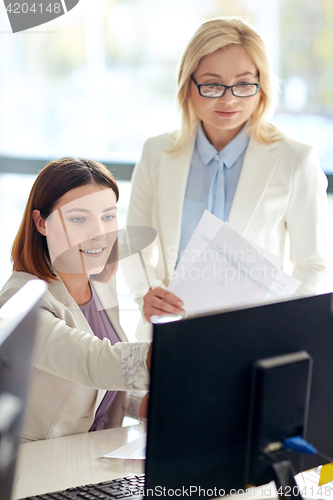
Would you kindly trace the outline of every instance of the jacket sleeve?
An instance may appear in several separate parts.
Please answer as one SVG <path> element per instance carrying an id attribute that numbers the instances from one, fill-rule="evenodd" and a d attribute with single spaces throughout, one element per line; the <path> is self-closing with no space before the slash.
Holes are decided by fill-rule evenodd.
<path id="1" fill-rule="evenodd" d="M 65 321 L 56 317 L 48 310 L 44 308 L 40 311 L 38 323 L 37 335 L 33 358 L 33 366 L 54 375 L 98 389 L 127 391 L 125 390 L 147 390 L 149 376 L 146 364 L 146 359 L 150 342 L 141 342 L 136 344 L 119 342 L 112 346 L 108 339 L 101 340 L 89 333 L 68 326 Z"/>
<path id="2" fill-rule="evenodd" d="M 158 148 L 154 147 L 153 139 L 148 139 L 144 146 L 141 159 L 135 167 L 132 178 L 132 188 L 126 224 L 127 232 L 127 236 L 124 241 L 120 246 L 121 258 L 120 263 L 123 276 L 131 294 L 141 307 L 143 296 L 148 292 L 150 287 L 164 286 L 161 280 L 157 275 L 156 270 L 156 257 L 158 252 L 162 252 L 157 227 L 154 227 L 152 216 L 153 211 L 157 208 L 155 199 L 158 179 L 158 168 L 161 152 Z M 147 237 L 147 228 L 153 228 L 155 237 L 152 242 Z M 122 258 L 126 254 L 130 256 Z"/>
<path id="3" fill-rule="evenodd" d="M 327 196 L 326 192 L 327 184 L 327 179 L 319 164 L 319 158 L 317 152 L 314 148 L 308 148 L 300 158 L 295 167 L 291 189 L 291 193 L 285 220 L 290 239 L 290 259 L 293 264 L 293 276 L 303 282 L 296 293 L 300 295 L 309 295 L 326 291 L 329 272 L 329 236 L 328 231 L 329 225 Z"/>
<path id="4" fill-rule="evenodd" d="M 136 343 L 120 342 L 112 346 L 108 339 L 101 340 L 89 332 L 82 331 L 70 325 L 73 320 L 72 312 L 63 305 L 64 314 L 61 320 L 53 304 L 53 297 L 48 290 L 42 300 L 42 307 L 39 313 L 35 344 L 32 363 L 35 368 L 42 370 L 58 377 L 86 385 L 95 389 L 114 390 L 124 391 L 131 390 L 148 390 L 149 376 L 146 364 L 146 360 L 150 342 L 142 342 Z M 1 306 L 25 284 L 27 280 L 16 280 L 15 285 L 9 283 L 12 279 L 4 286 L 0 294 L 0 304 Z"/>

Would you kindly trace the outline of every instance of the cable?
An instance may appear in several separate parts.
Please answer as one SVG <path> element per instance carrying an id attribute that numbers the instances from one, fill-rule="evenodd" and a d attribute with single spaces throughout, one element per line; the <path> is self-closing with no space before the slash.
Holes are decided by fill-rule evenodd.
<path id="1" fill-rule="evenodd" d="M 333 458 L 323 453 L 319 452 L 315 447 L 300 436 L 296 436 L 289 438 L 285 439 L 283 445 L 284 445 L 284 449 L 288 449 L 298 453 L 302 453 L 316 456 L 323 459 L 329 463 L 333 463 Z"/>

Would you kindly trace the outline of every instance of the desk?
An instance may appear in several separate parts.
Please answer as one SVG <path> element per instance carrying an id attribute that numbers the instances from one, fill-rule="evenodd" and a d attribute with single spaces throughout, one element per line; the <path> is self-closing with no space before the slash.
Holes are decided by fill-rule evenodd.
<path id="1" fill-rule="evenodd" d="M 26 443 L 20 445 L 14 490 L 12 500 L 16 500 L 25 497 L 64 489 L 70 487 L 103 481 L 127 475 L 133 473 L 144 473 L 144 460 L 126 460 L 103 458 L 101 456 L 112 451 L 142 435 L 145 431 L 145 424 L 136 425 L 52 439 Z M 253 499 L 257 500 L 271 498 L 276 498 L 276 488 L 271 484 L 256 489 L 247 494 L 235 494 L 230 497 L 238 500 Z"/>
<path id="2" fill-rule="evenodd" d="M 19 448 L 19 454 L 13 495 L 12 500 L 30 496 L 64 489 L 70 487 L 103 481 L 127 475 L 133 473 L 144 473 L 144 460 L 124 460 L 101 458 L 101 456 L 112 451 L 142 435 L 145 431 L 144 424 L 131 426 L 64 437 L 21 444 Z"/>

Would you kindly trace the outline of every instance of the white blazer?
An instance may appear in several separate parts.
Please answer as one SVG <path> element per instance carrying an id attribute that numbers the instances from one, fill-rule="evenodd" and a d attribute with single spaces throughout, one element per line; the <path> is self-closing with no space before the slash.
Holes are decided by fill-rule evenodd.
<path id="1" fill-rule="evenodd" d="M 257 244 L 284 259 L 284 268 L 292 267 L 292 274 L 302 282 L 299 294 L 315 294 L 321 291 L 328 274 L 328 230 L 327 179 L 320 167 L 318 154 L 313 147 L 289 138 L 284 138 L 267 146 L 250 139 L 228 221 L 234 229 Z M 179 249 L 183 204 L 194 145 L 195 135 L 186 149 L 179 154 L 168 154 L 174 143 L 175 133 L 167 133 L 147 140 L 140 160 L 133 171 L 132 190 L 126 226 L 148 226 L 156 229 L 159 239 L 157 243 L 159 251 L 156 263 L 153 245 L 144 250 L 143 255 L 151 286 L 167 286 L 174 269 Z M 138 279 L 131 266 L 124 266 L 125 278 L 134 296 L 140 300 L 148 290 L 147 281 Z"/>
<path id="2" fill-rule="evenodd" d="M 132 384 L 129 377 L 124 376 L 124 343 L 127 339 L 119 323 L 114 284 L 112 281 L 108 283 L 93 282 L 94 288 L 121 342 L 111 346 L 108 339 L 99 340 L 93 333 L 84 315 L 62 281 L 52 280 L 42 300 L 41 310 L 38 317 L 38 327 L 32 364 L 33 364 L 26 414 L 22 436 L 23 440 L 37 440 L 87 432 L 92 425 L 96 411 L 104 396 L 107 389 L 119 391 L 111 406 L 106 427 L 120 426 L 128 404 L 126 391 L 133 389 L 147 389 L 148 373 L 143 362 L 144 373 L 138 369 L 135 373 L 135 380 Z M 14 272 L 1 291 L 0 306 L 28 281 L 37 278 L 29 273 Z M 148 347 L 142 351 L 142 357 L 145 362 Z M 139 346 L 139 344 L 127 344 L 127 346 Z"/>

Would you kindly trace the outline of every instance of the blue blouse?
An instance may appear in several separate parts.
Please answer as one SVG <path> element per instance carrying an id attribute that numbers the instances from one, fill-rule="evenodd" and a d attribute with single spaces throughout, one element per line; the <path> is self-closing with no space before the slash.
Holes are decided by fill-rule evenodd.
<path id="1" fill-rule="evenodd" d="M 219 152 L 215 148 L 208 140 L 200 123 L 195 142 L 186 189 L 182 216 L 181 237 L 178 257 L 184 251 L 201 217 L 206 209 L 224 221 L 228 220 L 230 211 L 249 141 L 249 137 L 246 131 L 247 127 L 246 123 L 236 137 Z"/>

